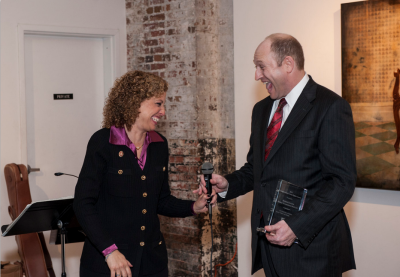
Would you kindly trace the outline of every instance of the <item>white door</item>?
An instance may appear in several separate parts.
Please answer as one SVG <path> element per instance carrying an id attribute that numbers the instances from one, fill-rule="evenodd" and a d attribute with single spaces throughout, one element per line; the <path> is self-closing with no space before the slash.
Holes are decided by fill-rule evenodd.
<path id="1" fill-rule="evenodd" d="M 69 176 L 54 177 L 55 171 L 78 175 L 83 162 L 87 143 L 91 135 L 101 127 L 102 115 L 105 93 L 104 82 L 110 76 L 105 76 L 104 63 L 104 38 L 24 34 L 25 83 L 27 162 L 32 168 L 40 168 L 40 172 L 30 172 L 29 177 L 30 186 L 33 201 L 52 199 L 68 196 L 73 196 L 77 179 Z M 66 268 L 68 276 L 77 276 L 79 260 L 83 243 L 74 243 L 66 246 Z M 47 245 L 55 267 L 60 269 L 60 246 Z M 62 100 L 54 100 L 54 94 L 71 94 L 74 99 Z M 50 232 L 45 232 L 45 237 L 48 244 Z"/>
<path id="2" fill-rule="evenodd" d="M 38 0 L 1 0 L 0 23 L 1 30 L 0 51 L 1 58 L 0 129 L 0 163 L 0 217 L 1 225 L 9 224 L 11 220 L 7 210 L 9 202 L 3 171 L 4 166 L 9 163 L 29 163 L 33 167 L 39 167 L 42 172 L 30 174 L 32 194 L 34 200 L 72 195 L 76 182 L 75 178 L 66 176 L 53 177 L 54 170 L 75 174 L 79 173 L 87 141 L 91 133 L 98 129 L 101 123 L 101 108 L 107 88 L 111 86 L 115 79 L 127 71 L 126 0 L 103 1 L 95 0 L 68 0 L 60 1 Z M 67 262 L 67 277 L 78 276 L 81 244 L 66 245 Z M 2 261 L 15 261 L 20 259 L 14 237 L 2 237 L 0 241 L 0 255 Z M 60 277 L 60 246 L 49 245 L 56 275 Z M 74 100 L 53 100 L 53 93 L 73 93 Z M 110 76 L 101 90 L 103 76 Z M 89 109 L 96 113 L 95 117 L 89 116 Z M 48 116 L 43 119 L 40 110 Z M 52 34 L 53 36 L 40 36 L 39 34 Z M 29 37 L 31 33 L 38 36 Z M 59 41 L 58 46 L 52 46 Z"/>

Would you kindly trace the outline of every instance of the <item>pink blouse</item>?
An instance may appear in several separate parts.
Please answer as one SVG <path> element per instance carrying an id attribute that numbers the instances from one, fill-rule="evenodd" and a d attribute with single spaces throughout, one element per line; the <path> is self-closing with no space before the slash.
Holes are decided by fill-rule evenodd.
<path id="1" fill-rule="evenodd" d="M 109 143 L 113 144 L 114 145 L 125 145 L 132 150 L 133 154 L 134 153 L 139 165 L 143 171 L 146 162 L 147 154 L 147 149 L 150 143 L 155 142 L 162 142 L 164 141 L 158 133 L 154 131 L 147 132 L 145 140 L 143 145 L 141 154 L 139 158 L 137 158 L 137 155 L 136 146 L 131 142 L 126 133 L 125 128 L 118 128 L 114 126 L 112 126 L 110 130 L 110 134 Z"/>

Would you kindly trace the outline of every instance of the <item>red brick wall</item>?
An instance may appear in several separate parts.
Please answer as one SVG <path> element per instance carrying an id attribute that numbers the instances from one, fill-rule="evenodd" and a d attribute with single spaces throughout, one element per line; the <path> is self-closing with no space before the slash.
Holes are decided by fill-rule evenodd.
<path id="1" fill-rule="evenodd" d="M 165 135 L 169 141 L 170 155 L 169 177 L 172 194 L 183 199 L 194 199 L 198 198 L 191 191 L 197 188 L 201 164 L 205 161 L 213 162 L 216 173 L 225 174 L 235 169 L 234 145 L 233 82 L 233 21 L 232 0 L 207 1 L 187 0 L 126 0 L 128 55 L 128 70 L 142 70 L 151 72 L 164 78 L 169 82 L 170 88 L 167 94 L 167 114 L 160 123 L 159 131 Z M 211 243 L 208 215 L 200 215 L 183 219 L 160 217 L 162 230 L 166 241 L 169 258 L 169 276 L 209 276 Z M 231 259 L 234 253 L 236 241 L 236 203 L 234 200 L 218 205 L 213 214 L 214 234 L 214 245 L 213 264 L 226 262 Z M 237 270 L 230 265 L 219 270 L 219 276 L 237 276 Z M 232 264 L 237 266 L 237 259 Z"/>

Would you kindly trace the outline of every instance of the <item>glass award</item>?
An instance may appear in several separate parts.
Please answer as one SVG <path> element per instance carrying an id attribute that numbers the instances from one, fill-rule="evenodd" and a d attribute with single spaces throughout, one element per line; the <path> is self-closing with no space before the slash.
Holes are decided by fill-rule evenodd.
<path id="1" fill-rule="evenodd" d="M 307 193 L 307 189 L 301 187 L 288 182 L 284 180 L 279 180 L 276 189 L 270 213 L 267 219 L 267 225 L 273 225 L 282 220 L 303 209 Z"/>

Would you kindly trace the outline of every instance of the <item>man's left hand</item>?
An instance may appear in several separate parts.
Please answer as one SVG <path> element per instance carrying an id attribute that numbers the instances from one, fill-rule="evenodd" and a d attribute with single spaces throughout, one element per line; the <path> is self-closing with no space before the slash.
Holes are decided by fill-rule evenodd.
<path id="1" fill-rule="evenodd" d="M 268 241 L 272 244 L 288 247 L 292 245 L 296 238 L 296 236 L 294 233 L 284 220 L 280 221 L 274 225 L 269 226 L 265 226 L 265 230 L 271 234 L 266 233 L 266 237 Z"/>

